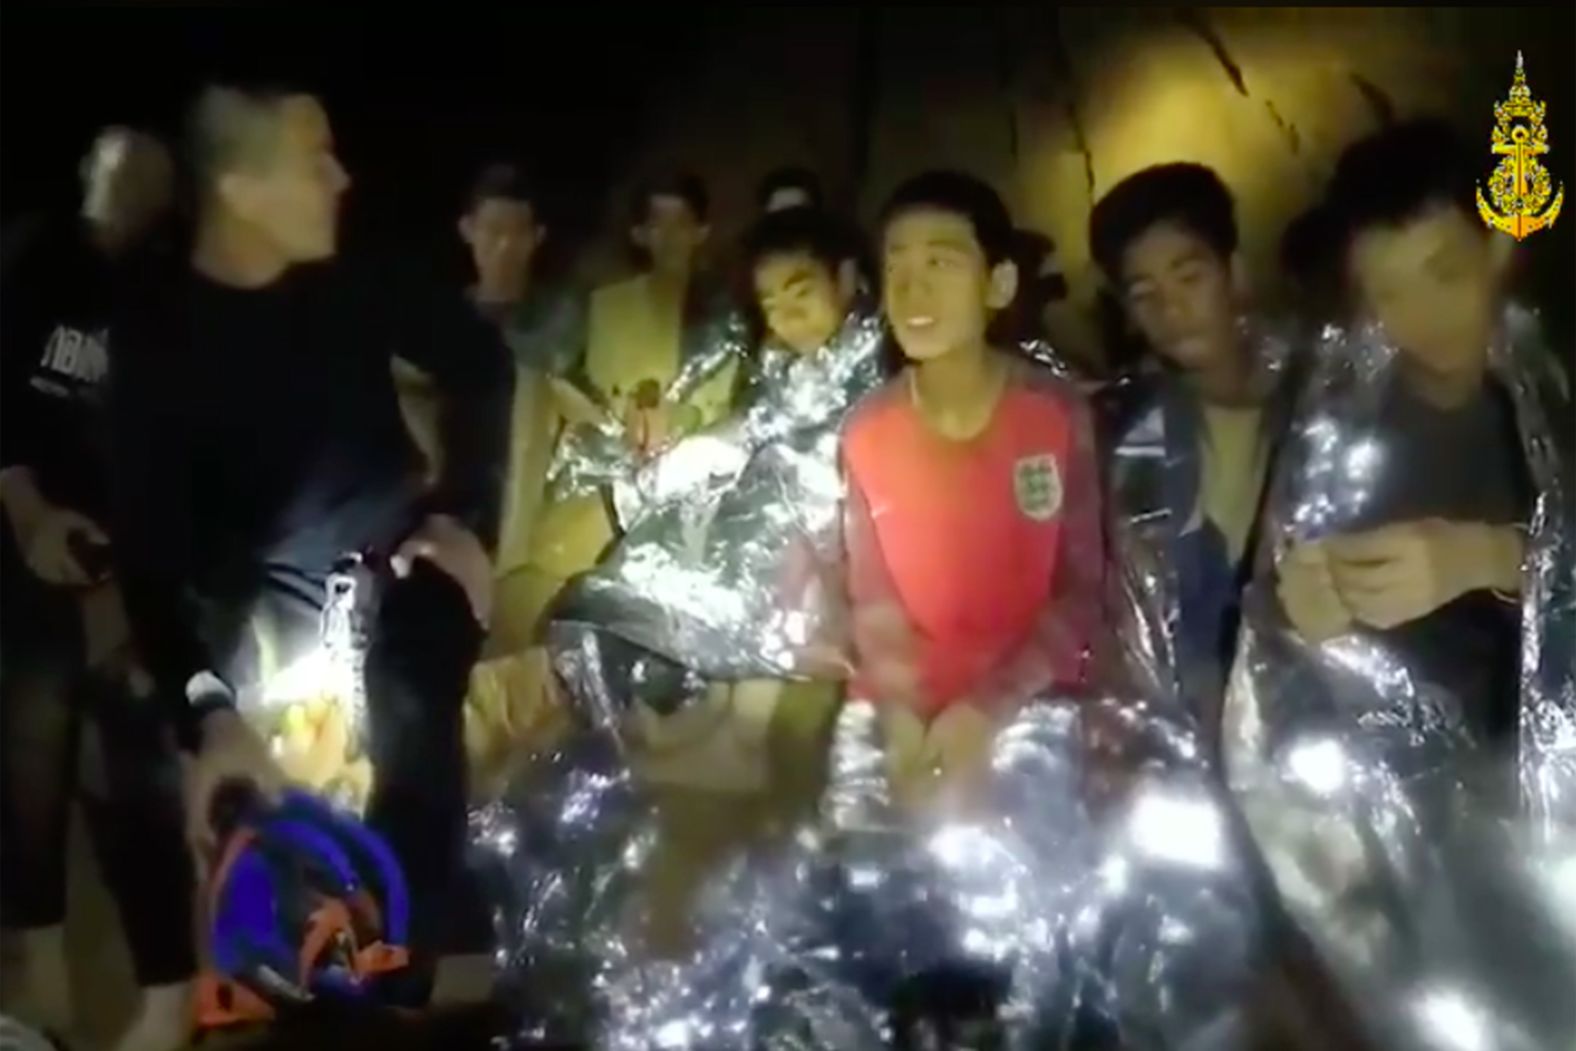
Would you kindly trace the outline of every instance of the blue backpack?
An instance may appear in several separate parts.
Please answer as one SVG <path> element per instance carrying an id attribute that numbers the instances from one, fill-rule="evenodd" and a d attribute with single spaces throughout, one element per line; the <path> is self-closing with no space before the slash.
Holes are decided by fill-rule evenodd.
<path id="1" fill-rule="evenodd" d="M 327 1001 L 377 1001 L 379 978 L 408 965 L 409 902 L 404 877 L 388 845 L 355 818 L 302 791 L 287 791 L 277 805 L 264 805 L 249 788 L 225 788 L 214 806 L 222 843 L 203 897 L 205 963 L 197 991 L 198 1026 L 206 1028 L 272 1020 L 282 1009 Z"/>

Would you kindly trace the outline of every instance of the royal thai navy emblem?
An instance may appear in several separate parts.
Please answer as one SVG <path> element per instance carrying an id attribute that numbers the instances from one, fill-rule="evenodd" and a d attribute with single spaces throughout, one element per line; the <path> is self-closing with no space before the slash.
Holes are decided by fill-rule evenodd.
<path id="1" fill-rule="evenodd" d="M 1555 192 L 1548 170 L 1536 159 L 1549 151 L 1548 131 L 1545 123 L 1546 103 L 1533 98 L 1527 82 L 1521 53 L 1518 51 L 1513 83 L 1506 100 L 1494 104 L 1495 124 L 1491 139 L 1491 153 L 1501 158 L 1490 177 L 1488 198 L 1480 185 L 1475 199 L 1484 224 L 1521 240 L 1533 233 L 1551 226 L 1558 216 L 1563 202 L 1563 184 Z"/>

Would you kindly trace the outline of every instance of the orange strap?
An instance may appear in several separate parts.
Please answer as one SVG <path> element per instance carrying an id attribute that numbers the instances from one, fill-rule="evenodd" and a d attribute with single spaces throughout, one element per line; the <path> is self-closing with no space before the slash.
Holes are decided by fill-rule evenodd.
<path id="1" fill-rule="evenodd" d="M 198 976 L 195 1002 L 196 1024 L 199 1029 L 217 1028 L 244 1023 L 257 1023 L 270 1021 L 276 1016 L 273 1007 L 245 985 L 206 971 Z"/>

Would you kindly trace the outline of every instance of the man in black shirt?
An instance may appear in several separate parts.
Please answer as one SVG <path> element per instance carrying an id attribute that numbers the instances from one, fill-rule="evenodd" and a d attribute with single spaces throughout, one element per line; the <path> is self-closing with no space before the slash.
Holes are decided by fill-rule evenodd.
<path id="1" fill-rule="evenodd" d="M 189 132 L 199 203 L 190 267 L 164 294 L 144 296 L 113 378 L 118 540 L 124 555 L 127 602 L 146 660 L 193 760 L 187 818 L 199 846 L 208 840 L 213 792 L 227 781 L 245 780 L 271 791 L 280 778 L 262 741 L 234 710 L 235 699 L 263 686 L 252 628 L 259 616 L 312 634 L 332 566 L 349 552 L 387 558 L 393 574 L 384 582 L 366 665 L 369 754 L 375 774 L 367 821 L 388 839 L 411 884 L 413 946 L 422 962 L 435 957 L 464 843 L 464 758 L 461 743 L 461 703 L 487 618 L 491 571 L 486 547 L 495 525 L 502 420 L 497 392 L 508 383 L 507 360 L 495 334 L 457 298 L 414 312 L 390 289 L 357 289 L 341 269 L 309 265 L 335 256 L 339 199 L 348 186 L 322 105 L 310 96 L 213 87 L 198 102 Z M 401 416 L 389 360 L 398 355 L 433 376 L 444 392 L 442 476 L 429 486 Z"/>
<path id="2" fill-rule="evenodd" d="M 101 870 L 120 910 L 142 996 L 138 1015 L 115 1047 L 159 1051 L 181 1043 L 189 1011 L 186 1001 L 195 964 L 190 937 L 190 868 L 183 845 L 173 750 L 131 649 L 111 556 L 103 396 L 118 331 L 112 330 L 113 302 L 128 270 L 147 261 L 149 235 L 171 203 L 171 161 L 165 146 L 147 134 L 116 126 L 99 133 L 83 165 L 84 204 L 69 224 L 45 224 L 20 246 L 5 275 L 0 388 L 0 504 L 5 511 L 0 529 L 0 731 L 0 835 L 5 917 L 22 950 L 16 1011 L 48 1030 L 69 1030 L 71 1010 L 63 931 L 66 906 L 67 822 L 78 781 L 78 747 L 85 715 L 99 769 L 83 780 L 81 798 Z"/>

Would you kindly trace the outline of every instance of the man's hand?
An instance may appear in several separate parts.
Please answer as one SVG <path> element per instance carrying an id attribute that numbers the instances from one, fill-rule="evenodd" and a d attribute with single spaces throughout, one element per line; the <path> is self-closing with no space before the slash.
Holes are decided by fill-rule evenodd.
<path id="1" fill-rule="evenodd" d="M 430 515 L 418 530 L 403 543 L 391 561 L 395 574 L 401 578 L 408 576 L 417 559 L 426 560 L 456 582 L 464 592 L 477 622 L 484 628 L 489 626 L 493 587 L 493 565 L 485 549 L 474 533 L 449 515 Z"/>
<path id="2" fill-rule="evenodd" d="M 86 544 L 98 547 L 107 547 L 110 539 L 99 526 L 86 516 L 66 508 L 50 505 L 34 523 L 22 549 L 26 564 L 39 579 L 54 586 L 85 587 L 101 581 L 105 575 L 102 571 L 95 572 L 79 560 L 74 544 Z"/>
<path id="3" fill-rule="evenodd" d="M 216 845 L 216 834 L 212 824 L 214 797 L 221 787 L 236 782 L 249 783 L 267 800 L 275 799 L 283 786 L 283 778 L 262 740 L 234 709 L 220 709 L 210 713 L 201 721 L 201 749 L 186 767 L 185 784 L 188 836 L 199 859 L 211 858 Z"/>
<path id="4" fill-rule="evenodd" d="M 1325 541 L 1298 543 L 1279 564 L 1277 592 L 1282 606 L 1295 631 L 1307 642 L 1317 645 L 1346 631 L 1351 625 L 1352 615 L 1336 588 L 1330 565 L 1330 554 Z"/>
<path id="5" fill-rule="evenodd" d="M 1342 601 L 1356 619 L 1379 628 L 1389 628 L 1415 620 L 1472 590 L 1489 589 L 1518 592 L 1523 545 L 1520 533 L 1514 527 L 1424 519 L 1334 538 L 1329 541 L 1330 572 Z"/>
<path id="6" fill-rule="evenodd" d="M 81 564 L 73 548 L 73 543 L 107 547 L 110 539 L 97 524 L 80 513 L 51 503 L 39 491 L 30 469 L 14 468 L 5 472 L 3 491 L 5 509 L 23 559 L 33 574 L 46 583 L 58 586 L 85 587 L 100 581 L 105 575 Z"/>
<path id="7" fill-rule="evenodd" d="M 633 405 L 627 410 L 624 423 L 626 440 L 632 451 L 642 458 L 649 459 L 665 448 L 674 432 L 674 415 L 671 405 L 660 402 L 654 406 L 644 407 Z"/>

